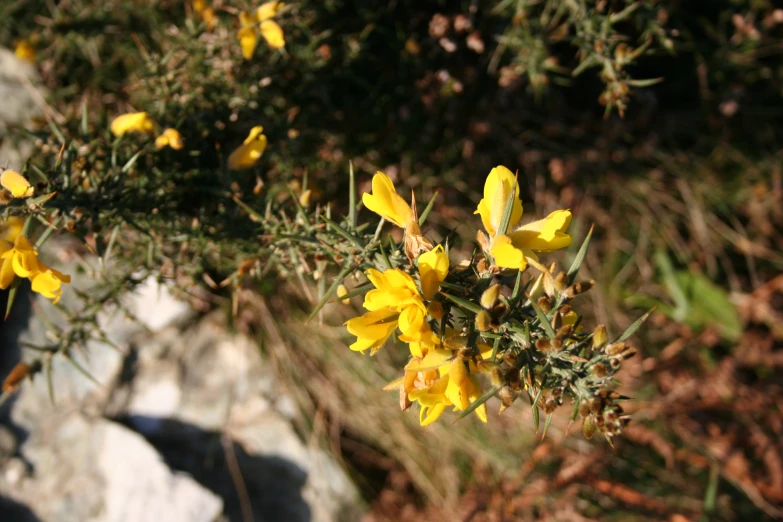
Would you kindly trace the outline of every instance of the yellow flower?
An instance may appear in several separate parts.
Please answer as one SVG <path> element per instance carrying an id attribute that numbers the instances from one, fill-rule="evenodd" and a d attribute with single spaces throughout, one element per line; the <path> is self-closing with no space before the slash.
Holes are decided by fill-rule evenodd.
<path id="1" fill-rule="evenodd" d="M 0 256 L 3 260 L 2 267 L 0 267 L 0 289 L 7 289 L 13 281 L 15 275 L 23 278 L 27 278 L 40 272 L 40 266 L 37 257 L 37 252 L 26 236 L 20 234 L 16 239 L 11 249 L 5 243 L 0 249 L 4 252 Z"/>
<path id="2" fill-rule="evenodd" d="M 259 22 L 262 22 L 270 19 L 276 15 L 284 6 L 283 2 L 274 1 L 270 1 L 263 4 L 257 8 L 256 13 L 256 17 Z"/>
<path id="3" fill-rule="evenodd" d="M 415 306 L 426 312 L 426 308 L 416 286 L 415 282 L 411 276 L 399 269 L 389 269 L 383 272 L 371 268 L 364 273 L 376 288 L 366 294 L 363 306 L 368 310 L 377 310 L 383 308 L 391 308 L 400 313 L 409 306 Z"/>
<path id="4" fill-rule="evenodd" d="M 260 31 L 269 46 L 274 49 L 282 49 L 285 45 L 285 40 L 283 30 L 275 21 L 271 20 L 284 6 L 283 2 L 271 1 L 263 4 L 256 10 L 256 17 L 260 25 Z"/>
<path id="5" fill-rule="evenodd" d="M 504 234 L 515 226 L 521 218 L 523 210 L 519 195 L 519 186 L 514 176 L 509 169 L 503 166 L 496 166 L 490 173 L 486 179 L 484 187 L 484 198 L 479 202 L 478 207 L 474 214 L 480 214 L 484 226 L 491 238 L 498 233 Z M 499 231 L 506 204 L 511 194 L 512 186 L 514 190 L 514 197 L 511 217 L 507 231 Z"/>
<path id="6" fill-rule="evenodd" d="M 373 356 L 385 343 L 395 330 L 398 324 L 397 317 L 400 313 L 390 308 L 382 308 L 380 309 L 371 311 L 361 316 L 348 320 L 345 324 L 349 332 L 357 337 L 357 341 L 350 345 L 350 350 L 363 352 L 369 348 Z"/>
<path id="7" fill-rule="evenodd" d="M 275 21 L 269 20 L 260 23 L 260 28 L 261 34 L 264 38 L 269 46 L 274 49 L 282 49 L 285 45 L 284 33 L 282 29 Z"/>
<path id="8" fill-rule="evenodd" d="M 452 404 L 447 397 L 445 393 L 448 383 L 448 376 L 439 379 L 431 386 L 411 391 L 408 393 L 408 397 L 411 401 L 418 402 L 420 406 L 420 426 L 426 426 L 436 421 L 442 414 L 447 406 Z"/>
<path id="9" fill-rule="evenodd" d="M 243 144 L 232 152 L 228 159 L 228 167 L 232 170 L 241 170 L 250 168 L 254 166 L 258 163 L 264 152 L 267 145 L 267 139 L 263 132 L 263 126 L 256 126 L 251 129 L 248 137 L 244 140 Z"/>
<path id="10" fill-rule="evenodd" d="M 168 146 L 175 150 L 181 150 L 184 145 L 182 136 L 176 129 L 170 128 L 166 128 L 161 135 L 156 138 L 155 145 L 158 150 Z"/>
<path id="11" fill-rule="evenodd" d="M 426 309 L 412 276 L 398 269 L 390 269 L 383 272 L 371 268 L 364 273 L 376 288 L 366 293 L 363 305 L 370 312 L 362 316 L 350 320 L 346 323 L 350 333 L 357 336 L 357 340 L 350 348 L 354 350 L 363 351 L 371 347 L 374 353 L 382 346 L 394 330 L 399 326 L 401 333 L 400 339 L 408 344 L 412 355 L 420 357 L 439 344 L 439 339 L 432 331 L 426 319 Z"/>
<path id="12" fill-rule="evenodd" d="M 372 179 L 372 193 L 363 193 L 362 200 L 365 207 L 402 228 L 407 228 L 413 221 L 413 212 L 410 206 L 402 197 L 397 194 L 394 186 L 390 178 L 385 174 L 381 172 L 377 172 Z"/>
<path id="13" fill-rule="evenodd" d="M 194 0 L 192 4 L 194 12 L 198 13 L 204 22 L 205 22 L 208 29 L 211 30 L 216 26 L 218 20 L 214 10 L 212 7 L 207 7 L 206 0 Z"/>
<path id="14" fill-rule="evenodd" d="M 258 31 L 258 27 L 250 15 L 246 11 L 241 11 L 238 16 L 240 25 L 240 29 L 237 33 L 237 38 L 239 39 L 243 57 L 248 60 L 252 58 L 255 52 L 259 36 Z"/>
<path id="15" fill-rule="evenodd" d="M 128 133 L 154 133 L 155 122 L 150 118 L 146 112 L 138 112 L 136 113 L 130 113 L 121 115 L 114 119 L 111 125 L 111 132 L 118 137 Z"/>
<path id="16" fill-rule="evenodd" d="M 2 223 L 0 223 L 0 239 L 8 242 L 13 243 L 22 231 L 24 224 L 24 220 L 16 216 L 10 216 Z"/>
<path id="17" fill-rule="evenodd" d="M 0 185 L 9 191 L 16 198 L 24 198 L 31 197 L 34 193 L 34 189 L 26 178 L 17 172 L 12 170 L 5 170 L 0 177 Z"/>
<path id="18" fill-rule="evenodd" d="M 545 218 L 522 226 L 513 230 L 522 217 L 523 210 L 519 195 L 518 183 L 514 191 L 512 212 L 507 230 L 499 230 L 506 203 L 512 195 L 512 188 L 516 183 L 514 176 L 506 167 L 498 166 L 492 170 L 485 181 L 484 196 L 474 214 L 480 214 L 482 222 L 490 237 L 489 246 L 489 253 L 494 259 L 495 265 L 502 268 L 525 270 L 529 260 L 537 261 L 536 253 L 542 253 L 570 246 L 571 236 L 565 233 L 571 221 L 571 213 L 567 210 L 560 210 L 553 212 Z"/>
<path id="19" fill-rule="evenodd" d="M 36 52 L 34 47 L 30 41 L 26 39 L 21 39 L 17 44 L 15 48 L 15 56 L 21 60 L 26 61 L 30 63 L 34 63 L 36 56 Z"/>
<path id="20" fill-rule="evenodd" d="M 418 266 L 421 282 L 422 292 L 425 300 L 432 300 L 439 287 L 439 283 L 445 279 L 448 273 L 449 265 L 449 261 L 448 256 L 445 252 L 442 245 L 439 245 L 432 250 L 421 254 L 418 258 Z"/>
<path id="21" fill-rule="evenodd" d="M 558 210 L 549 214 L 546 218 L 524 225 L 510 234 L 511 241 L 517 248 L 533 250 L 540 253 L 568 247 L 571 243 L 571 236 L 564 233 L 571 221 L 571 212 L 567 210 Z"/>
<path id="22" fill-rule="evenodd" d="M 40 294 L 49 299 L 53 299 L 55 305 L 60 299 L 62 292 L 61 285 L 64 283 L 70 283 L 71 279 L 69 275 L 66 275 L 54 269 L 47 267 L 39 262 L 40 271 L 31 277 L 31 289 L 35 292 Z"/>

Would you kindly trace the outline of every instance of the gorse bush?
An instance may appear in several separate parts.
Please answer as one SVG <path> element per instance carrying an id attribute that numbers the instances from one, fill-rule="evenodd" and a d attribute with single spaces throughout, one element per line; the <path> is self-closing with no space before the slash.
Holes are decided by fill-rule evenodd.
<path id="1" fill-rule="evenodd" d="M 717 137 L 737 136 L 737 149 L 776 148 L 781 134 L 775 114 L 783 83 L 777 43 L 783 29 L 783 12 L 768 2 L 682 3 L 651 1 L 608 1 L 392 2 L 300 1 L 296 2 L 75 0 L 70 2 L 8 2 L 0 6 L 0 41 L 40 72 L 43 116 L 7 134 L 33 143 L 30 161 L 3 170 L 0 284 L 13 307 L 22 283 L 53 302 L 75 296 L 79 306 L 59 308 L 69 322 L 33 347 L 4 384 L 4 401 L 29 378 L 50 378 L 51 359 L 81 349 L 90 339 L 108 340 L 98 326 L 101 309 L 123 306 L 123 297 L 152 275 L 207 309 L 227 302 L 227 316 L 237 319 L 244 295 L 301 290 L 314 319 L 330 323 L 329 307 L 360 298 L 364 309 L 344 323 L 345 358 L 385 352 L 396 370 L 385 389 L 399 394 L 399 407 L 414 410 L 421 425 L 461 419 L 488 421 L 487 406 L 531 408 L 536 430 L 543 410 L 545 432 L 559 407 L 588 437 L 601 433 L 611 442 L 628 423 L 617 371 L 636 351 L 627 343 L 647 315 L 618 336 L 610 336 L 614 310 L 595 314 L 604 301 L 580 298 L 594 285 L 609 286 L 612 281 L 578 275 L 594 235 L 585 231 L 599 211 L 578 215 L 573 188 L 626 179 L 666 164 L 665 146 L 686 149 L 671 165 L 688 165 L 693 151 L 721 147 Z M 97 261 L 85 270 L 97 283 L 86 293 L 48 251 L 48 241 L 68 237 L 68 248 Z M 633 245 L 620 252 L 597 251 L 627 272 L 634 258 Z M 659 212 L 666 231 L 679 229 L 672 212 Z M 623 209 L 645 204 L 640 188 Z"/>

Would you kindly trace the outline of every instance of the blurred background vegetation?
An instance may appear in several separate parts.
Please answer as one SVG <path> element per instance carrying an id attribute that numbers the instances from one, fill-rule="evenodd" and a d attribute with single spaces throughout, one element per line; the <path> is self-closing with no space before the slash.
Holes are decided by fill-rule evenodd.
<path id="1" fill-rule="evenodd" d="M 460 520 L 780 520 L 783 507 L 783 306 L 783 157 L 783 10 L 764 0 L 698 2 L 601 0 L 404 1 L 300 1 L 288 3 L 276 19 L 286 34 L 286 49 L 276 52 L 260 42 L 252 59 L 243 60 L 236 36 L 238 11 L 258 7 L 238 0 L 212 2 L 219 21 L 211 30 L 188 3 L 171 0 L 21 0 L 0 5 L 0 43 L 12 49 L 22 38 L 32 43 L 47 96 L 47 120 L 5 137 L 35 140 L 32 164 L 59 192 L 51 206 L 62 210 L 68 230 L 99 255 L 112 243 L 116 265 L 107 296 L 131 289 L 147 272 L 172 280 L 202 311 L 223 307 L 237 328 L 258 337 L 312 421 L 300 429 L 343 457 L 371 506 L 370 520 L 438 520 L 452 514 Z M 578 246 L 591 224 L 597 226 L 584 271 L 599 283 L 581 305 L 591 324 L 604 323 L 616 335 L 654 304 L 658 310 L 635 338 L 641 355 L 628 362 L 621 381 L 635 420 L 614 448 L 567 431 L 567 413 L 554 420 L 543 443 L 533 431 L 530 411 L 519 405 L 484 426 L 470 420 L 421 430 L 413 417 L 396 411 L 396 397 L 379 390 L 394 374 L 391 354 L 369 359 L 348 352 L 341 323 L 355 312 L 331 305 L 321 317 L 326 326 L 301 325 L 316 300 L 300 263 L 268 247 L 269 237 L 284 232 L 286 220 L 253 222 L 238 200 L 262 213 L 268 204 L 291 209 L 295 195 L 310 187 L 313 204 L 346 211 L 349 159 L 364 191 L 373 172 L 382 170 L 425 201 L 440 191 L 425 234 L 438 240 L 456 226 L 461 250 L 470 253 L 478 222 L 472 217 L 487 172 L 498 163 L 519 170 L 525 211 L 540 217 L 556 208 L 571 208 L 575 218 L 571 231 Z M 154 152 L 149 139 L 134 136 L 116 142 L 107 129 L 113 116 L 144 110 L 163 126 L 175 127 L 184 135 L 186 150 Z M 255 125 L 263 125 L 270 144 L 259 166 L 248 172 L 227 172 L 224 160 Z M 62 143 L 68 143 L 63 166 L 54 167 Z"/>

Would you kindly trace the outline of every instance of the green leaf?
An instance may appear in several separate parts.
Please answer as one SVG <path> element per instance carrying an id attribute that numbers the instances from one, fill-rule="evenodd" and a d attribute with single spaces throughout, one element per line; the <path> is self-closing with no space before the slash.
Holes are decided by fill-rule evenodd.
<path id="1" fill-rule="evenodd" d="M 555 335 L 556 335 L 546 315 L 543 311 L 534 300 L 530 300 L 530 303 L 533 308 L 540 323 L 546 332 L 549 339 L 554 339 Z"/>
<path id="2" fill-rule="evenodd" d="M 614 342 L 621 342 L 626 340 L 632 336 L 641 326 L 656 308 L 654 307 L 651 309 L 638 319 Z"/>
<path id="3" fill-rule="evenodd" d="M 494 386 L 485 393 L 480 397 L 470 404 L 466 410 L 462 411 L 452 424 L 457 422 L 468 415 L 476 410 L 480 406 L 485 403 L 497 393 L 501 388 L 497 386 Z"/>
<path id="4" fill-rule="evenodd" d="M 7 300 L 7 305 L 4 320 L 7 320 L 9 316 L 14 302 L 18 292 L 18 289 L 21 279 L 15 277 L 9 289 Z"/>
<path id="5" fill-rule="evenodd" d="M 594 229 L 594 224 L 590 229 L 587 235 L 579 249 L 575 258 L 567 273 L 567 279 L 569 285 L 573 283 L 579 270 L 583 264 Z"/>
<path id="6" fill-rule="evenodd" d="M 335 294 L 337 287 L 341 284 L 343 280 L 350 272 L 356 268 L 356 265 L 349 265 L 344 268 L 333 281 L 331 286 L 330 286 L 305 322 L 306 323 L 313 319 L 324 306 L 330 301 L 331 297 Z"/>
<path id="7" fill-rule="evenodd" d="M 534 427 L 536 433 L 538 432 L 540 423 L 540 414 L 539 409 L 537 405 L 542 395 L 543 389 L 539 389 L 539 390 L 531 406 L 533 415 Z"/>
<path id="8" fill-rule="evenodd" d="M 136 163 L 141 155 L 145 151 L 142 149 L 132 156 L 121 169 L 121 173 L 127 173 Z"/>
<path id="9" fill-rule="evenodd" d="M 364 249 L 365 245 L 358 239 L 352 235 L 342 227 L 338 224 L 325 216 L 319 217 L 331 228 L 337 233 L 345 239 L 352 243 L 359 248 Z"/>
<path id="10" fill-rule="evenodd" d="M 478 313 L 484 309 L 479 305 L 470 301 L 442 292 L 439 293 L 457 305 L 462 308 L 470 311 L 474 313 Z"/>
<path id="11" fill-rule="evenodd" d="M 512 185 L 509 196 L 505 204 L 500 226 L 496 232 L 496 234 L 506 234 L 510 223 L 511 216 L 513 212 L 514 202 L 516 195 L 516 191 L 518 184 L 517 176 L 515 176 L 513 185 Z"/>
<path id="12" fill-rule="evenodd" d="M 434 206 L 434 204 L 438 195 L 438 191 L 436 190 L 422 213 L 419 218 L 418 222 L 419 226 L 423 226 L 427 219 L 428 215 Z"/>
<path id="13" fill-rule="evenodd" d="M 703 274 L 685 271 L 681 271 L 676 274 L 677 279 L 688 297 L 690 304 L 690 313 L 686 321 L 692 326 L 701 329 L 712 324 L 719 329 L 721 336 L 730 341 L 735 341 L 742 335 L 743 327 L 737 311 L 725 290 L 711 281 Z"/>
<path id="14" fill-rule="evenodd" d="M 674 301 L 675 306 L 672 312 L 672 319 L 679 322 L 685 322 L 689 314 L 690 306 L 689 300 L 676 275 L 670 259 L 666 252 L 662 250 L 656 250 L 654 257 L 657 266 L 663 279 L 663 284 L 672 300 Z"/>
<path id="15" fill-rule="evenodd" d="M 352 161 L 349 161 L 349 214 L 348 219 L 351 229 L 352 230 L 356 230 L 356 219 L 357 201 L 356 186 L 354 170 Z"/>
<path id="16" fill-rule="evenodd" d="M 550 426 L 553 415 L 549 413 L 546 417 L 544 428 L 542 433 L 541 440 L 544 440 L 545 437 L 549 427 Z"/>

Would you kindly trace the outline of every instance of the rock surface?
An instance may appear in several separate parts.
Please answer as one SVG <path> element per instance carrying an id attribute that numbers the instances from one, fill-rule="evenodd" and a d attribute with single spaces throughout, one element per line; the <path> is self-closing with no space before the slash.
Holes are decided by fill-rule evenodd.
<path id="1" fill-rule="evenodd" d="M 193 323 L 191 311 L 173 298 L 167 288 L 150 281 L 125 304 L 142 321 L 130 322 L 117 312 L 108 309 L 101 317 L 101 326 L 117 349 L 94 341 L 77 360 L 101 385 L 91 382 L 63 358 L 53 359 L 53 381 L 56 405 L 51 404 L 46 380 L 40 375 L 22 388 L 11 408 L 12 425 L 22 443 L 16 450 L 0 449 L 0 521 L 6 513 L 28 511 L 20 520 L 112 522 L 149 520 L 179 522 L 243 521 L 248 514 L 261 521 L 358 521 L 361 511 L 356 488 L 331 455 L 302 441 L 291 423 L 298 414 L 252 340 L 229 332 L 216 315 Z M 46 333 L 38 314 L 45 314 L 57 323 L 57 314 L 45 300 L 36 301 L 37 313 L 18 337 L 33 344 L 41 343 Z M 91 282 L 80 275 L 73 283 L 87 289 Z M 13 436 L 0 434 L 4 446 L 14 447 Z M 77 305 L 63 298 L 66 308 Z"/>

